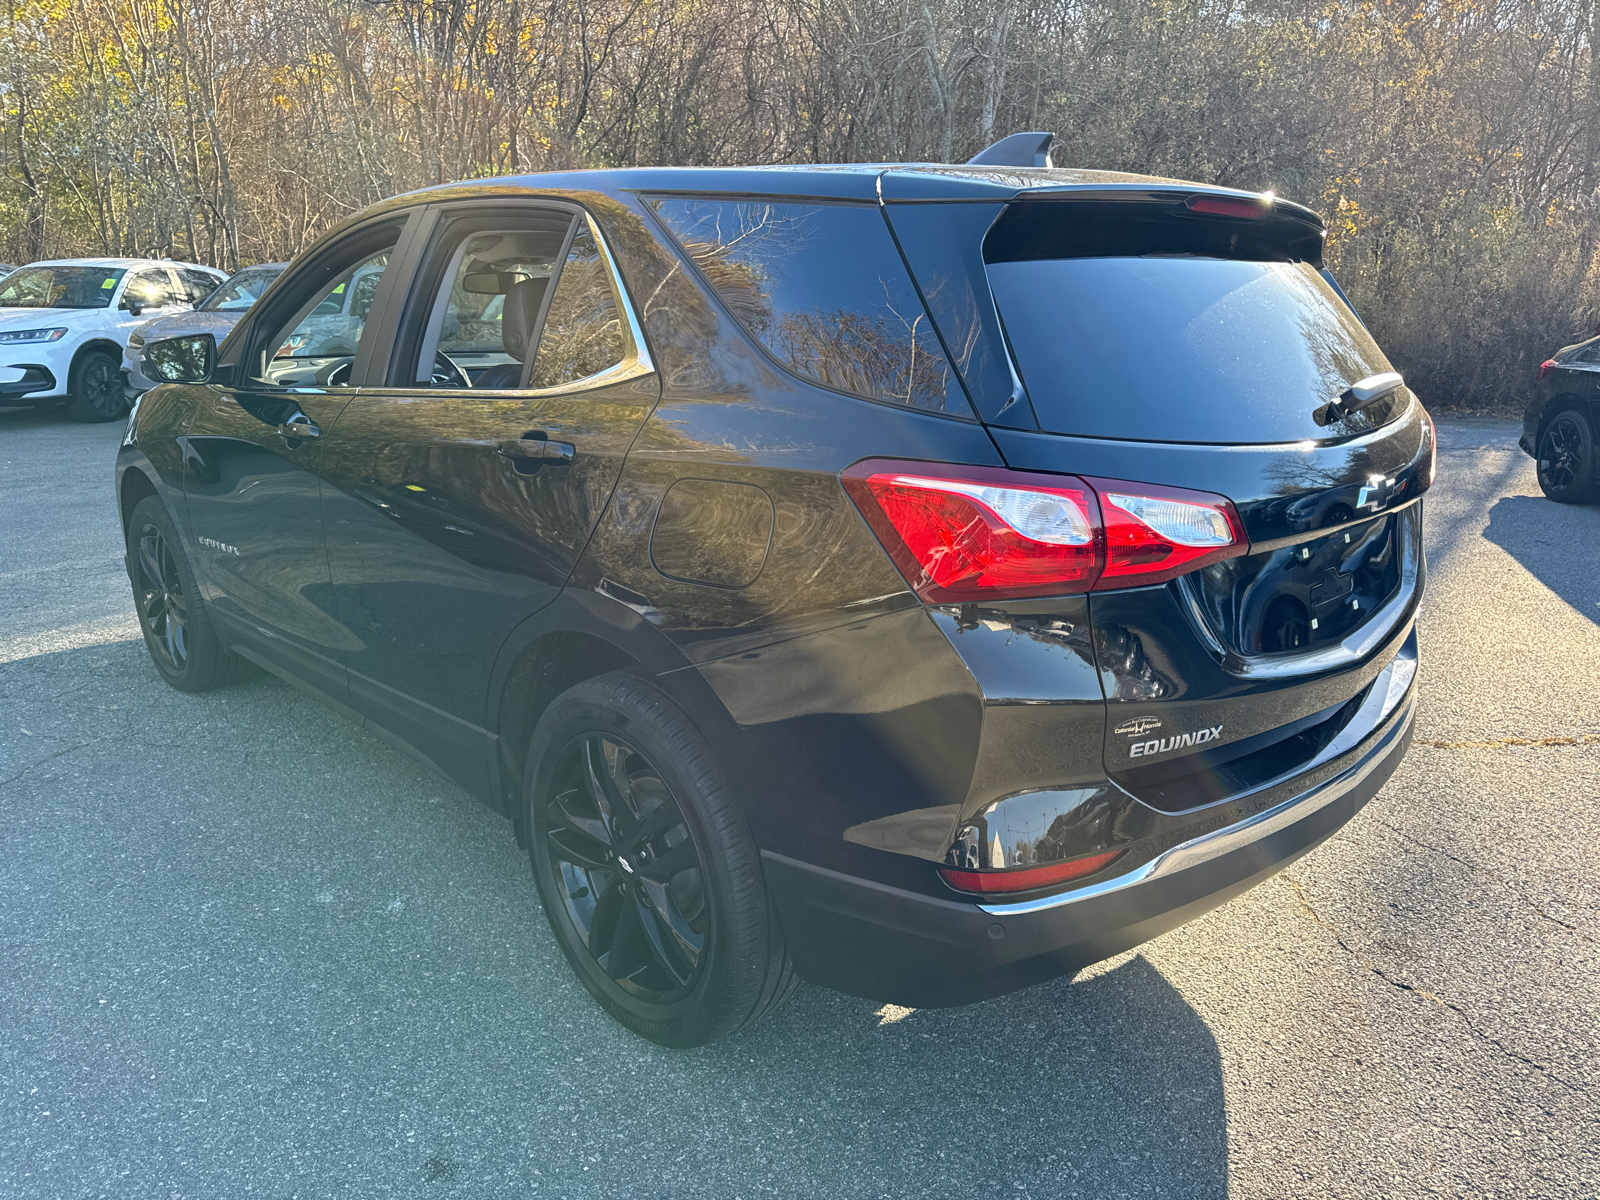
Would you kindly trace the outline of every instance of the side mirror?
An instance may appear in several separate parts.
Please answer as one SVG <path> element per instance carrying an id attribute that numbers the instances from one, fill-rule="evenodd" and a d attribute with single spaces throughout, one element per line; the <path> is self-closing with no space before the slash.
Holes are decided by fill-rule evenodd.
<path id="1" fill-rule="evenodd" d="M 204 333 L 196 335 L 169 338 L 149 343 L 143 349 L 143 371 L 148 377 L 163 382 L 188 383 L 200 384 L 210 382 L 215 369 L 216 345 L 214 334 Z"/>
<path id="2" fill-rule="evenodd" d="M 119 308 L 125 310 L 135 317 L 139 316 L 142 313 L 143 305 L 137 297 L 130 295 L 125 295 L 119 305 Z"/>

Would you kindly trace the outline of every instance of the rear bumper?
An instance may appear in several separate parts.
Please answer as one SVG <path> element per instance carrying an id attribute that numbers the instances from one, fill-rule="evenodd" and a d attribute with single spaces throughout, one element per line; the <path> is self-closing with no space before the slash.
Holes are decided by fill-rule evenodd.
<path id="1" fill-rule="evenodd" d="M 1379 791 L 1403 757 L 1411 741 L 1415 691 L 1408 674 L 1400 698 L 1390 686 L 1390 668 L 1375 683 L 1372 694 L 1379 712 L 1363 713 L 1370 731 L 1360 742 L 1294 779 L 1278 784 L 1289 796 L 1245 820 L 1195 837 L 1121 876 L 1021 903 L 968 903 L 913 893 L 764 852 L 764 868 L 784 921 L 791 954 L 802 977 L 838 990 L 913 1007 L 942 1007 L 978 1001 L 1072 972 L 1137 945 L 1209 911 L 1293 862 L 1333 834 Z"/>

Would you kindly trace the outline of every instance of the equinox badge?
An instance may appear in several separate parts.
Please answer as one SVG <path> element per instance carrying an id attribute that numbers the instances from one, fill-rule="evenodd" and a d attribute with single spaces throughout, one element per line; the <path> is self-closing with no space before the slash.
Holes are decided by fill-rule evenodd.
<path id="1" fill-rule="evenodd" d="M 1203 729 L 1193 732 L 1133 744 L 1129 749 L 1130 757 L 1150 756 L 1166 753 L 1173 750 L 1200 745 L 1219 738 L 1222 725 Z"/>

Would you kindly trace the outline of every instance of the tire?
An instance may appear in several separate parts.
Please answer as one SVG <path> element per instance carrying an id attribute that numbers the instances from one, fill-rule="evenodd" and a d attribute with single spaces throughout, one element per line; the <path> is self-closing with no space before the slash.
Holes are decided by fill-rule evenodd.
<path id="1" fill-rule="evenodd" d="M 87 423 L 99 423 L 117 419 L 128 411 L 120 369 L 120 359 L 105 349 L 92 349 L 81 355 L 74 363 L 70 371 L 67 398 L 67 411 L 73 419 Z"/>
<path id="2" fill-rule="evenodd" d="M 1544 494 L 1553 501 L 1571 504 L 1595 502 L 1600 496 L 1596 481 L 1596 444 L 1594 430 L 1588 417 L 1577 408 L 1562 409 L 1549 419 L 1539 434 L 1536 458 L 1538 482 Z"/>
<path id="3" fill-rule="evenodd" d="M 251 664 L 233 654 L 219 638 L 198 589 L 191 566 L 166 507 L 157 496 L 141 499 L 129 517 L 127 537 L 128 560 L 136 610 L 149 654 L 161 677 L 172 687 L 183 692 L 202 692 L 226 686 L 254 673 Z"/>
<path id="4" fill-rule="evenodd" d="M 768 1013 L 791 995 L 798 983 L 765 885 L 757 846 L 699 731 L 672 701 L 645 679 L 621 673 L 599 676 L 567 690 L 549 706 L 533 732 L 525 773 L 525 808 L 533 873 L 550 927 L 578 978 L 608 1014 L 631 1031 L 663 1046 L 682 1048 L 713 1042 Z"/>

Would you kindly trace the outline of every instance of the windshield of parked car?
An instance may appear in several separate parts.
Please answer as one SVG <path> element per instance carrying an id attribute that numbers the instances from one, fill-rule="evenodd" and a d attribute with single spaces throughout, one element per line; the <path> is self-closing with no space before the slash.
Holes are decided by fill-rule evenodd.
<path id="1" fill-rule="evenodd" d="M 236 273 L 199 306 L 201 311 L 242 311 L 250 308 L 267 288 L 283 271 L 283 266 L 247 268 Z"/>
<path id="2" fill-rule="evenodd" d="M 96 309 L 108 307 L 118 284 L 125 273 L 125 269 L 82 266 L 41 266 L 23 267 L 0 281 L 0 307 L 75 309 Z"/>

